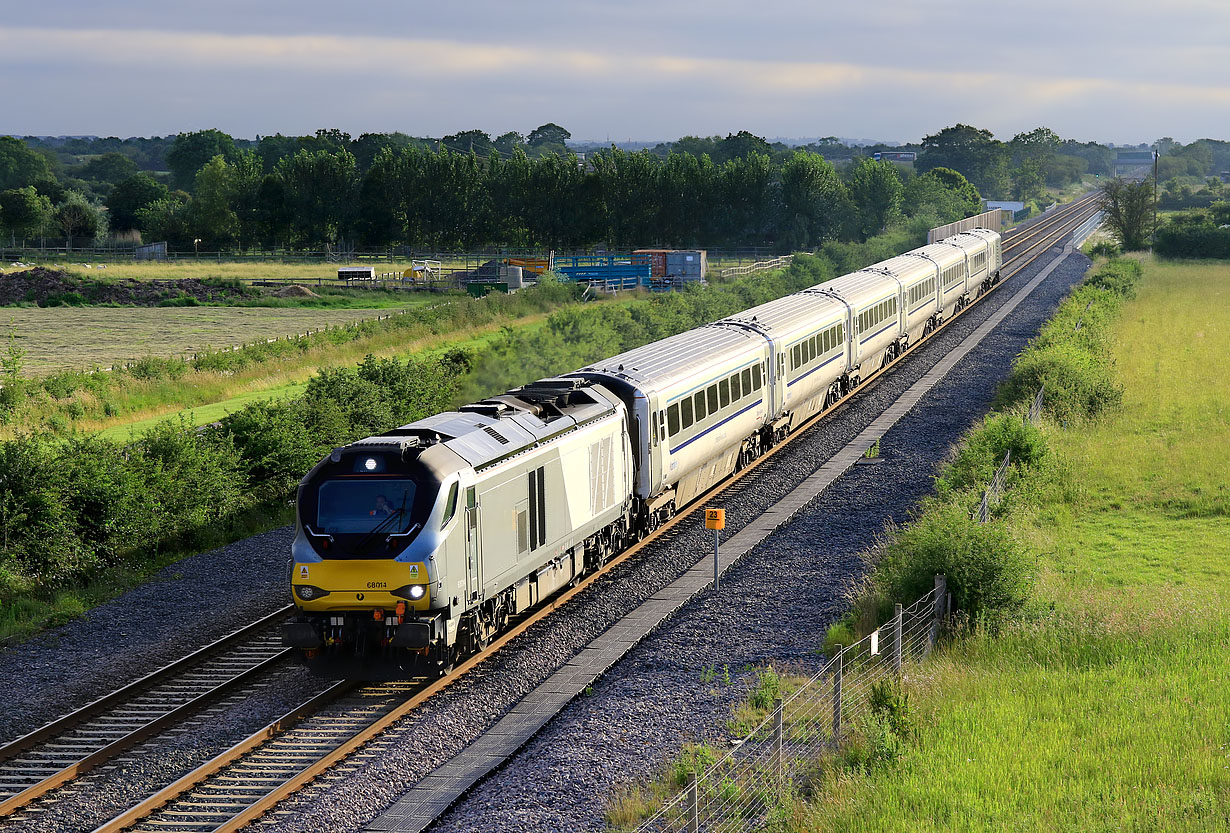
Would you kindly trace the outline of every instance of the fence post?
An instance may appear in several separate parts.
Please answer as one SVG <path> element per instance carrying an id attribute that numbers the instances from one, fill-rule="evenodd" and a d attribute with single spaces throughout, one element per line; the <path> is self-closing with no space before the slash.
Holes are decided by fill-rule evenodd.
<path id="1" fill-rule="evenodd" d="M 935 577 L 935 599 L 933 605 L 933 613 L 927 648 L 928 652 L 934 648 L 937 642 L 942 618 L 945 612 L 947 595 L 946 580 L 946 575 L 938 573 Z"/>
<path id="2" fill-rule="evenodd" d="M 893 672 L 896 677 L 900 680 L 902 669 L 902 657 L 903 651 L 902 638 L 902 631 L 903 609 L 900 603 L 894 604 L 894 614 L 893 625 L 894 641 L 892 658 Z"/>
<path id="3" fill-rule="evenodd" d="M 833 697 L 832 709 L 833 713 L 832 728 L 833 745 L 835 749 L 839 742 L 841 731 L 842 707 L 842 672 L 844 646 L 835 657 L 835 664 L 833 690 L 832 699 Z"/>
<path id="4" fill-rule="evenodd" d="M 776 697 L 775 702 L 774 744 L 778 781 L 778 798 L 782 797 L 784 782 L 784 738 L 783 701 L 782 697 Z"/>
<path id="5" fill-rule="evenodd" d="M 694 771 L 689 774 L 687 811 L 688 825 L 688 829 L 689 833 L 699 833 L 699 809 L 698 778 L 696 772 Z"/>

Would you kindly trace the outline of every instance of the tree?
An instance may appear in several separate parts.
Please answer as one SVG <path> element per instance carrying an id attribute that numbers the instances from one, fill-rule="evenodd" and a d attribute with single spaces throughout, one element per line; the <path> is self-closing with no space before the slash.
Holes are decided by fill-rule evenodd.
<path id="1" fill-rule="evenodd" d="M 511 155 L 515 149 L 526 145 L 527 141 L 526 137 L 518 132 L 514 131 L 510 131 L 501 135 L 494 140 L 494 146 L 496 150 L 505 155 Z"/>
<path id="2" fill-rule="evenodd" d="M 931 225 L 941 225 L 975 215 L 981 211 L 981 199 L 976 188 L 958 172 L 945 168 L 937 168 L 906 181 L 903 199 L 903 212 L 910 217 L 929 216 L 935 218 Z"/>
<path id="3" fill-rule="evenodd" d="M 781 168 L 781 219 L 779 223 L 779 241 L 796 250 L 813 248 L 817 244 L 837 236 L 843 205 L 849 202 L 848 193 L 832 166 L 818 154 L 798 150 Z"/>
<path id="4" fill-rule="evenodd" d="M 359 181 L 355 157 L 348 151 L 314 151 L 301 150 L 292 156 L 283 159 L 277 164 L 275 172 L 284 182 L 287 207 L 293 219 L 293 228 L 300 242 L 309 246 L 334 242 L 350 233 L 353 220 L 357 213 L 357 188 Z"/>
<path id="5" fill-rule="evenodd" d="M 136 173 L 138 169 L 136 163 L 126 155 L 115 152 L 109 152 L 95 158 L 83 165 L 77 172 L 82 179 L 110 183 L 114 185 Z"/>
<path id="6" fill-rule="evenodd" d="M 1045 174 L 1043 168 L 1043 164 L 1039 159 L 1023 159 L 1011 173 L 1012 191 L 1013 195 L 1017 200 L 1026 201 L 1036 199 L 1042 196 L 1045 183 Z"/>
<path id="7" fill-rule="evenodd" d="M 477 129 L 465 131 L 445 137 L 441 140 L 442 146 L 458 153 L 468 153 L 472 152 L 482 157 L 489 155 L 494 148 L 494 144 L 491 138 L 487 133 Z"/>
<path id="8" fill-rule="evenodd" d="M 775 217 L 776 175 L 769 156 L 752 151 L 748 156 L 732 158 L 721 166 L 718 192 L 722 213 L 720 225 L 725 237 L 732 241 L 756 245 L 771 241 Z"/>
<path id="9" fill-rule="evenodd" d="M 847 188 L 857 213 L 857 227 L 862 240 L 881 232 L 900 211 L 902 204 L 903 186 L 895 165 L 887 161 L 875 161 L 864 156 L 852 166 L 848 177 Z"/>
<path id="10" fill-rule="evenodd" d="M 398 132 L 391 133 L 364 133 L 351 143 L 350 150 L 356 158 L 356 162 L 360 170 L 366 171 L 371 168 L 380 152 L 386 148 L 404 148 L 423 140 L 416 140 L 405 134 Z"/>
<path id="11" fill-rule="evenodd" d="M 153 241 L 166 241 L 170 248 L 177 250 L 193 250 L 193 238 L 188 226 L 188 206 L 190 201 L 187 194 L 181 191 L 175 191 L 137 210 L 137 221 L 145 239 Z"/>
<path id="12" fill-rule="evenodd" d="M 19 189 L 12 189 L 0 192 L 0 225 L 8 231 L 11 239 L 31 237 L 43 233 L 52 218 L 53 210 L 50 200 L 36 192 L 33 186 L 26 186 Z"/>
<path id="13" fill-rule="evenodd" d="M 1153 181 L 1148 179 L 1137 182 L 1130 182 L 1120 178 L 1116 178 L 1105 183 L 1102 188 L 1101 205 L 1106 214 L 1106 222 L 1120 242 L 1124 250 L 1139 250 L 1147 247 L 1151 221 L 1154 208 Z"/>
<path id="14" fill-rule="evenodd" d="M 737 133 L 730 134 L 718 144 L 716 160 L 720 163 L 730 159 L 746 157 L 754 153 L 769 156 L 772 149 L 766 140 L 747 131 L 742 130 Z"/>
<path id="15" fill-rule="evenodd" d="M 72 248 L 72 241 L 74 237 L 96 238 L 104 229 L 105 225 L 100 210 L 90 203 L 79 192 L 69 192 L 68 198 L 55 209 L 55 220 L 60 229 L 68 240 L 68 247 Z"/>
<path id="16" fill-rule="evenodd" d="M 571 138 L 571 133 L 563 127 L 553 123 L 547 123 L 536 128 L 527 136 L 528 145 L 532 148 L 537 148 L 546 145 L 554 145 L 565 146 L 567 140 Z"/>
<path id="17" fill-rule="evenodd" d="M 197 173 L 205 163 L 220 155 L 229 162 L 238 154 L 233 138 L 227 134 L 215 129 L 209 129 L 190 133 L 182 133 L 178 134 L 166 156 L 166 162 L 172 173 L 174 183 L 178 188 L 185 189 L 192 187 Z"/>
<path id="18" fill-rule="evenodd" d="M 49 164 L 44 156 L 28 147 L 22 140 L 8 136 L 0 136 L 0 190 L 7 190 L 21 188 L 28 185 L 35 185 L 41 181 L 54 180 Z"/>
<path id="19" fill-rule="evenodd" d="M 238 219 L 232 206 L 236 190 L 232 168 L 222 156 L 218 154 L 202 166 L 195 179 L 195 194 L 190 206 L 189 221 L 193 235 L 204 243 L 206 250 L 218 250 L 232 243 L 238 233 Z"/>
<path id="20" fill-rule="evenodd" d="M 937 167 L 946 167 L 962 172 L 984 195 L 999 196 L 1007 193 L 1008 152 L 1005 146 L 994 138 L 992 132 L 963 124 L 942 129 L 939 133 L 924 137 L 918 167 L 921 173 Z"/>
<path id="21" fill-rule="evenodd" d="M 145 173 L 137 173 L 116 184 L 107 198 L 105 204 L 108 208 L 111 228 L 121 231 L 139 228 L 137 216 L 139 210 L 158 200 L 167 197 L 168 189 Z"/>

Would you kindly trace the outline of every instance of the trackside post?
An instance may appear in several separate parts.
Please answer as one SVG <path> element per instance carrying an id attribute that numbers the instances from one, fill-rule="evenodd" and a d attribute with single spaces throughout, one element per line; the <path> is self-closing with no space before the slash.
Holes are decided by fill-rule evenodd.
<path id="1" fill-rule="evenodd" d="M 713 566 L 714 574 L 713 585 L 715 591 L 719 588 L 719 541 L 720 531 L 725 527 L 725 514 L 724 509 L 710 508 L 705 510 L 705 528 L 714 530 L 714 559 Z"/>

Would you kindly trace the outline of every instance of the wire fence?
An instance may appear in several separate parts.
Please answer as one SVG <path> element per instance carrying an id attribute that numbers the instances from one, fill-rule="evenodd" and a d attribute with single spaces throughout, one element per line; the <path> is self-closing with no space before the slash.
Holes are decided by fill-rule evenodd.
<path id="1" fill-rule="evenodd" d="M 1011 453 L 1009 449 L 984 492 L 979 507 L 973 511 L 972 518 L 982 523 L 986 523 L 989 519 L 993 506 L 999 503 L 1003 496 L 1006 478 L 1011 460 Z M 1027 423 L 1036 424 L 1042 413 L 1045 386 L 1042 385 L 1032 400 L 1025 419 Z"/>
<path id="2" fill-rule="evenodd" d="M 899 681 L 934 648 L 949 607 L 945 576 L 936 576 L 934 588 L 907 607 L 897 604 L 892 619 L 861 640 L 838 651 L 814 676 L 784 698 L 777 698 L 769 715 L 725 756 L 697 776 L 636 830 L 640 833 L 699 833 L 703 831 L 730 833 L 762 829 L 789 797 L 804 789 L 822 757 L 834 753 L 848 733 L 871 715 L 878 689 Z"/>

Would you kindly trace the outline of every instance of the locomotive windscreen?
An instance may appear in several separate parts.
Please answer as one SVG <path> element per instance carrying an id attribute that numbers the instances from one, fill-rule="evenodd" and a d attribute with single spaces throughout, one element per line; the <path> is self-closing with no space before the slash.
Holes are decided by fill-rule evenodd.
<path id="1" fill-rule="evenodd" d="M 390 478 L 366 479 L 325 480 L 319 487 L 315 528 L 321 533 L 334 535 L 352 533 L 406 533 L 412 525 L 411 515 L 414 504 L 415 482 L 405 478 Z"/>

